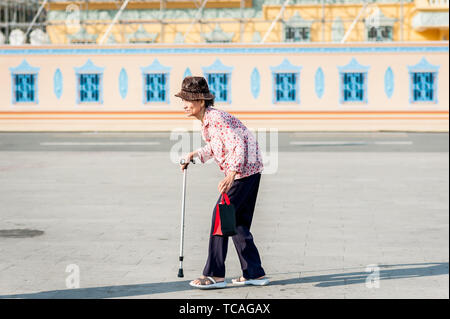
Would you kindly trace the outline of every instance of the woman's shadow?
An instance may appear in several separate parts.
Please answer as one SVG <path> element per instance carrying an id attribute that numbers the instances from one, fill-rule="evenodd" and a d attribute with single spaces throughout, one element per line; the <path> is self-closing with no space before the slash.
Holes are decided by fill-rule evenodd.
<path id="1" fill-rule="evenodd" d="M 449 274 L 449 266 L 448 261 L 444 263 L 427 263 L 405 264 L 383 265 L 371 265 L 366 271 L 339 273 L 322 275 L 301 277 L 272 281 L 271 285 L 283 285 L 307 283 L 317 283 L 314 287 L 327 287 L 347 285 L 367 283 L 370 280 L 375 278 L 380 281 L 385 280 L 430 276 L 447 275 Z"/>
<path id="2" fill-rule="evenodd" d="M 173 282 L 166 282 L 128 285 L 96 287 L 47 291 L 24 294 L 0 295 L 0 299 L 12 298 L 35 299 L 87 299 L 112 298 L 131 297 L 190 290 L 189 281 L 175 281 Z M 449 274 L 449 266 L 448 262 L 440 263 L 393 264 L 395 265 L 377 265 L 377 269 L 376 276 L 380 281 L 394 279 L 447 275 Z M 361 271 L 359 272 L 348 272 L 322 275 L 299 277 L 287 279 L 271 281 L 269 286 L 309 283 L 317 283 L 314 287 L 326 287 L 366 283 L 370 272 Z M 278 274 L 270 274 L 273 276 Z"/>

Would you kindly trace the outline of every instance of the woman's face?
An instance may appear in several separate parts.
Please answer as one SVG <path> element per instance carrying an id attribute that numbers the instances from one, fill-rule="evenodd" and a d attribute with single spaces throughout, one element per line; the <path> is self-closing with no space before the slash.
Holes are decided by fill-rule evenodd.
<path id="1" fill-rule="evenodd" d="M 199 116 L 204 104 L 204 100 L 198 100 L 194 101 L 184 100 L 183 98 L 183 105 L 185 112 L 185 114 L 189 117 L 195 116 Z"/>

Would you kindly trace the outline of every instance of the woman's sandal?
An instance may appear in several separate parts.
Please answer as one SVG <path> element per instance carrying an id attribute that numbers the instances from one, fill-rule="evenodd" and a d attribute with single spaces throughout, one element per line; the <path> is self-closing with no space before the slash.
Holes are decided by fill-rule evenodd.
<path id="1" fill-rule="evenodd" d="M 201 278 L 196 279 L 200 281 L 200 284 L 194 284 L 192 280 L 189 284 L 193 287 L 201 289 L 206 289 L 221 288 L 225 288 L 227 284 L 225 280 L 220 282 L 216 282 L 213 277 L 209 277 Z"/>
<path id="2" fill-rule="evenodd" d="M 268 284 L 269 283 L 269 279 L 265 278 L 265 277 L 257 279 L 246 279 L 242 276 L 236 279 L 232 279 L 233 286 L 234 285 L 248 285 L 263 286 Z"/>

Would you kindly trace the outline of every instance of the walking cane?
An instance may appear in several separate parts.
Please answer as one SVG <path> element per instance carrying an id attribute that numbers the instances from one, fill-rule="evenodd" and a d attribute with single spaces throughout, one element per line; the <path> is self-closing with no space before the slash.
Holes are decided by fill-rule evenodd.
<path id="1" fill-rule="evenodd" d="M 183 270 L 183 257 L 184 235 L 184 225 L 185 209 L 185 205 L 186 183 L 186 179 L 187 169 L 187 165 L 183 171 L 183 183 L 182 202 L 181 221 L 181 225 L 180 246 L 180 251 L 179 260 L 180 264 L 179 266 L 178 277 L 181 277 L 180 278 L 184 277 Z M 181 159 L 180 161 L 180 165 L 184 165 L 185 163 L 185 159 Z M 192 158 L 191 162 L 195 165 L 195 163 Z"/>

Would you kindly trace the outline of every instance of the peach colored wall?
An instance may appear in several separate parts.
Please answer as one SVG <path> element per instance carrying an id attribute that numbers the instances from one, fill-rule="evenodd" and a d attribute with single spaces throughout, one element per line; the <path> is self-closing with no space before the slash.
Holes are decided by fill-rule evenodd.
<path id="1" fill-rule="evenodd" d="M 225 66 L 233 66 L 231 84 L 232 104 L 218 103 L 223 109 L 253 111 L 270 111 L 274 110 L 297 111 L 354 110 L 358 111 L 375 110 L 449 110 L 449 96 L 448 92 L 449 78 L 448 44 L 440 44 L 448 51 L 438 52 L 374 53 L 312 53 L 290 54 L 216 54 L 212 55 L 200 54 L 168 54 L 164 55 L 152 54 L 133 55 L 115 54 L 86 54 L 40 55 L 32 54 L 20 55 L 0 54 L 0 111 L 165 111 L 177 111 L 181 109 L 180 100 L 173 96 L 180 88 L 185 69 L 189 67 L 193 75 L 203 75 L 202 67 L 209 66 L 218 58 Z M 425 56 L 429 63 L 440 66 L 438 78 L 438 104 L 409 104 L 409 83 L 408 66 L 416 64 Z M 370 66 L 368 74 L 368 104 L 339 104 L 339 76 L 338 67 L 348 64 L 353 57 L 361 64 Z M 272 104 L 271 67 L 279 65 L 285 58 L 294 65 L 301 66 L 300 85 L 300 104 L 290 103 Z M 143 90 L 141 67 L 150 65 L 156 57 L 162 65 L 172 67 L 170 74 L 170 104 L 159 103 L 143 104 L 142 98 Z M 89 58 L 97 66 L 104 67 L 103 104 L 76 104 L 76 80 L 74 68 L 84 65 Z M 32 66 L 40 68 L 38 79 L 38 94 L 39 104 L 11 104 L 11 77 L 9 68 L 18 66 L 24 59 Z M 389 99 L 384 92 L 384 75 L 388 67 L 393 68 L 395 86 L 393 96 Z M 320 100 L 316 95 L 314 80 L 317 67 L 323 68 L 325 83 L 324 94 Z M 252 97 L 250 78 L 254 67 L 258 68 L 261 78 L 260 94 L 256 100 Z M 63 92 L 60 100 L 55 97 L 53 86 L 53 76 L 57 67 L 61 70 L 63 78 Z M 119 74 L 122 68 L 126 70 L 128 77 L 128 94 L 123 100 L 119 92 Z M 0 47 L 1 52 L 8 47 Z M 33 50 L 32 46 L 26 49 Z M 416 47 L 428 45 L 421 44 Z M 400 45 L 390 44 L 395 47 Z"/>

